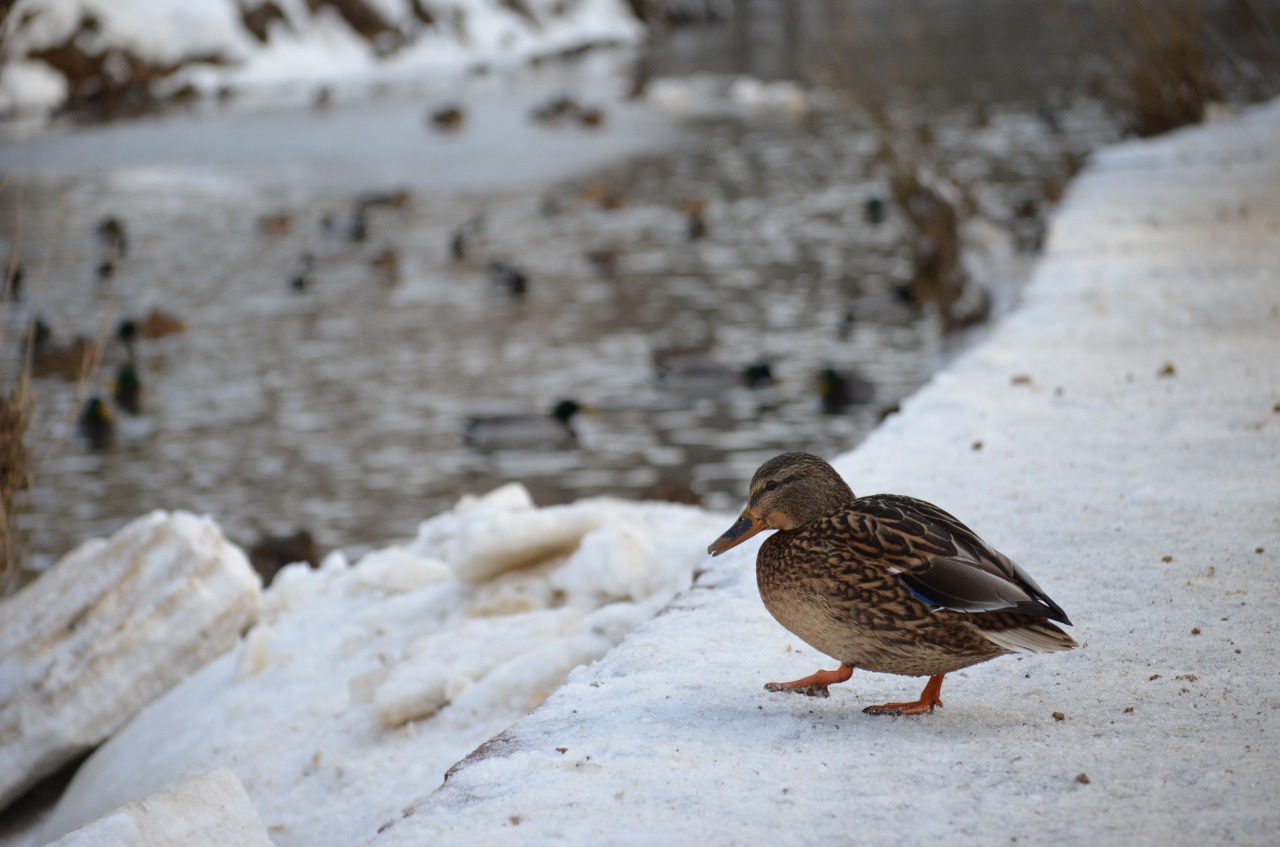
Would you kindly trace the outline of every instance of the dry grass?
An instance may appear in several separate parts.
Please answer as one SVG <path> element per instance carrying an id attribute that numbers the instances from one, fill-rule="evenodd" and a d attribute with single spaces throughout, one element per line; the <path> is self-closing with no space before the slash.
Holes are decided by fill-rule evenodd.
<path id="1" fill-rule="evenodd" d="M 22 564 L 22 554 L 19 533 L 18 497 L 30 487 L 32 480 L 32 454 L 26 442 L 26 434 L 30 424 L 34 404 L 27 376 L 25 372 L 0 400 L 0 597 L 6 596 L 19 587 Z"/>
<path id="2" fill-rule="evenodd" d="M 1226 101 L 1259 100 L 1273 96 L 1280 88 L 1280 17 L 1274 5 L 1252 0 L 1234 0 L 1226 4 L 1211 4 L 1201 0 L 1093 0 L 1084 10 L 1064 5 L 1062 18 L 1075 32 L 1081 46 L 1100 55 L 1109 70 L 1104 88 L 1113 108 L 1125 118 L 1130 131 L 1145 138 L 1202 121 L 1211 105 Z"/>
<path id="3" fill-rule="evenodd" d="M 1208 48 L 1206 23 L 1198 0 L 1095 0 L 1092 6 L 1095 19 L 1094 36 L 1112 70 L 1112 99 L 1116 108 L 1128 117 L 1131 130 L 1139 136 L 1152 136 L 1202 121 L 1208 104 L 1223 100 L 1223 92 L 1216 80 L 1216 63 Z"/>
<path id="4" fill-rule="evenodd" d="M 990 297 L 985 288 L 969 276 L 962 263 L 961 226 L 975 213 L 976 203 L 969 191 L 948 173 L 928 151 L 928 145 L 920 142 L 921 127 L 906 129 L 897 125 L 886 113 L 876 110 L 872 115 L 882 141 L 878 161 L 886 171 L 893 200 L 911 229 L 912 278 L 909 283 L 910 298 L 918 308 L 936 308 L 945 333 L 984 321 L 990 315 Z"/>
<path id="5" fill-rule="evenodd" d="M 34 575 L 24 569 L 24 548 L 21 523 L 24 496 L 38 480 L 40 469 L 64 444 L 67 433 L 73 429 L 74 418 L 93 384 L 110 326 L 109 314 L 103 321 L 96 340 L 88 343 L 77 361 L 73 399 L 66 419 L 53 422 L 41 441 L 49 446 L 39 456 L 31 447 L 37 399 L 32 380 L 35 363 L 34 344 L 23 344 L 23 355 L 3 355 L 0 360 L 7 363 L 0 371 L 0 598 L 16 592 Z M 16 245 L 6 267 L 0 268 L 4 283 L 0 291 L 0 309 L 14 309 L 19 299 L 17 281 L 19 276 L 18 251 Z M 15 204 L 13 245 L 22 244 L 22 221 L 20 192 L 0 181 L 0 197 Z M 0 345 L 18 344 L 17 340 L 6 337 L 7 322 L 0 322 Z M 45 275 L 42 268 L 35 286 L 37 290 Z M 23 295 L 35 297 L 35 290 Z"/>
<path id="6" fill-rule="evenodd" d="M 31 486 L 33 459 L 27 436 L 34 408 L 34 400 L 30 387 L 30 357 L 24 357 L 24 362 L 13 377 L 5 380 L 3 394 L 0 398 L 0 598 L 19 588 L 22 554 L 19 533 L 19 496 Z M 17 265 L 16 258 L 10 260 L 4 275 L 3 301 L 7 309 L 14 300 Z"/>
<path id="7" fill-rule="evenodd" d="M 936 308 L 946 332 L 985 320 L 991 308 L 988 294 L 966 272 L 961 262 L 961 228 L 977 206 L 968 191 L 949 173 L 932 148 L 932 126 L 890 108 L 892 93 L 910 89 L 901 76 L 903 66 L 931 61 L 936 40 L 943 36 L 934 30 L 927 15 L 921 13 L 911 18 L 905 55 L 869 36 L 875 29 L 865 24 L 851 5 L 841 5 L 831 10 L 830 28 L 842 36 L 832 42 L 840 48 L 821 57 L 808 73 L 833 91 L 846 92 L 852 106 L 868 119 L 881 141 L 876 166 L 885 173 L 895 207 L 900 210 L 911 231 L 912 277 L 908 286 L 912 301 L 918 308 Z"/>

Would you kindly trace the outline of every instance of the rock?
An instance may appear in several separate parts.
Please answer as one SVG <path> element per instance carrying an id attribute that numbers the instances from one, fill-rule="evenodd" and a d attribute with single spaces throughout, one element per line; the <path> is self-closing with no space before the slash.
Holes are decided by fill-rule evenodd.
<path id="1" fill-rule="evenodd" d="M 228 542 L 212 520 L 185 513 L 156 511 L 127 525 L 110 539 L 89 541 L 72 551 L 21 592 L 0 602 L 0 809 L 8 804 L 39 779 L 103 741 L 145 705 L 215 657 L 231 649 L 258 615 L 260 583 L 241 550 Z"/>
<path id="2" fill-rule="evenodd" d="M 134 800 L 53 842 L 50 847 L 200 847 L 207 845 L 240 845 L 244 847 L 270 847 L 271 843 L 263 824 L 237 777 L 224 766 L 205 773 L 187 778 L 171 789 Z"/>

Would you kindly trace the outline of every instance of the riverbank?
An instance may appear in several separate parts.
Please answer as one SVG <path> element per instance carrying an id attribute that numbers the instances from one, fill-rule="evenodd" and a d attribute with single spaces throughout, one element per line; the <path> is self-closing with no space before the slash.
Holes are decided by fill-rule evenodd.
<path id="1" fill-rule="evenodd" d="M 1053 223 L 1048 250 L 1021 308 L 980 345 L 938 375 L 862 445 L 834 462 L 859 493 L 890 489 L 940 503 L 1025 567 L 1072 616 L 1079 651 L 999 660 L 948 676 L 946 708 L 920 718 L 871 718 L 860 707 L 917 694 L 919 680 L 859 673 L 824 700 L 766 693 L 761 684 L 833 665 L 772 622 L 755 593 L 752 543 L 708 564 L 691 589 L 597 664 L 578 669 L 544 705 L 456 766 L 445 784 L 366 843 L 380 845 L 432 843 L 718 843 L 809 842 L 1014 844 L 1269 843 L 1280 822 L 1275 800 L 1280 762 L 1272 721 L 1280 703 L 1280 655 L 1272 610 L 1280 595 L 1280 286 L 1280 147 L 1280 109 L 1273 103 L 1230 122 L 1107 149 L 1079 176 Z"/>

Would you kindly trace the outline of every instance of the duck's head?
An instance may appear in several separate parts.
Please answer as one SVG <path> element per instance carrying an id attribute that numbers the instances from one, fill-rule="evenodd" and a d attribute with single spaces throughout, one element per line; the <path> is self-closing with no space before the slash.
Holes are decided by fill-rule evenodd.
<path id="1" fill-rule="evenodd" d="M 770 529 L 789 530 L 806 524 L 854 500 L 853 492 L 829 463 L 814 454 L 793 452 L 779 455 L 764 463 L 755 473 L 750 484 L 748 505 L 739 518 L 724 534 L 708 547 L 708 553 L 715 556 L 741 543 L 755 534 Z"/>
<path id="2" fill-rule="evenodd" d="M 110 409 L 100 397 L 94 395 L 89 398 L 84 407 L 82 415 L 82 419 L 87 422 L 91 422 L 99 424 L 111 424 L 114 419 Z"/>
<path id="3" fill-rule="evenodd" d="M 770 363 L 762 361 L 747 365 L 743 370 L 743 379 L 748 388 L 757 388 L 774 384 L 775 380 Z"/>
<path id="4" fill-rule="evenodd" d="M 580 412 L 584 411 L 584 407 L 576 401 L 572 399 L 562 399 L 556 403 L 551 412 L 551 416 L 565 424 L 568 424 L 572 418 Z"/>

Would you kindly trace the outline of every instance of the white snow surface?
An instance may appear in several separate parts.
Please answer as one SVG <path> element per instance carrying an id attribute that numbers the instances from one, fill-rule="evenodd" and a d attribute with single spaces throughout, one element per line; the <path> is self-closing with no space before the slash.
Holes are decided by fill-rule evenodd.
<path id="1" fill-rule="evenodd" d="M 947 706 L 923 717 L 872 717 L 862 707 L 917 696 L 924 680 L 859 672 L 824 700 L 762 690 L 766 681 L 792 679 L 835 665 L 774 623 L 759 601 L 753 574 L 754 542 L 712 561 L 691 588 L 598 663 L 578 670 L 546 703 L 460 763 L 444 786 L 364 844 L 368 847 L 432 844 L 763 844 L 1272 845 L 1280 828 L 1280 757 L 1275 720 L 1280 707 L 1280 644 L 1275 608 L 1280 598 L 1280 139 L 1280 105 L 1272 104 L 1232 122 L 1120 146 L 1099 154 L 1074 185 L 1053 226 L 1048 252 L 1017 312 L 914 396 L 861 446 L 834 461 L 856 492 L 894 491 L 936 501 L 1024 567 L 1072 617 L 1078 651 L 1002 658 L 948 676 L 941 692 Z"/>
<path id="2" fill-rule="evenodd" d="M 335 553 L 316 572 L 298 564 L 282 571 L 262 597 L 261 620 L 233 651 L 218 658 L 145 709 L 87 760 L 32 843 L 41 845 L 133 798 L 163 790 L 188 775 L 226 765 L 240 779 L 276 845 L 350 845 L 366 838 L 439 785 L 448 767 L 545 700 L 576 666 L 592 664 L 691 582 L 691 570 L 704 558 L 704 540 L 730 518 L 687 506 L 592 499 L 565 506 L 535 508 L 523 486 L 511 484 L 423 523 L 414 542 L 375 551 L 352 566 Z"/>
<path id="3" fill-rule="evenodd" d="M 66 87 L 51 81 L 46 64 L 26 58 L 33 52 L 63 43 L 88 15 L 98 22 L 98 31 L 82 33 L 76 41 L 92 56 L 115 48 L 158 64 L 174 65 L 205 58 L 178 71 L 168 84 L 174 88 L 189 82 L 208 94 L 228 85 L 242 91 L 280 91 L 301 86 L 310 91 L 320 84 L 349 90 L 387 82 L 447 83 L 478 67 L 513 67 L 533 58 L 596 44 L 636 43 L 644 31 L 623 0 L 521 0 L 520 4 L 493 0 L 433 0 L 421 4 L 437 18 L 432 26 L 423 25 L 414 15 L 412 0 L 365 0 L 386 23 L 411 36 L 407 45 L 384 53 L 355 32 L 333 7 L 323 6 L 313 13 L 304 0 L 276 0 L 286 20 L 270 23 L 268 43 L 259 42 L 241 21 L 240 5 L 253 8 L 262 4 L 247 0 L 18 0 L 7 19 L 5 63 L 0 66 L 0 114 L 44 112 L 59 106 L 66 95 Z"/>
<path id="4" fill-rule="evenodd" d="M 271 842 L 245 791 L 232 772 L 223 766 L 206 773 L 192 776 L 168 791 L 134 800 L 54 842 L 52 847 L 210 847 L 215 844 L 239 847 L 269 847 Z"/>

